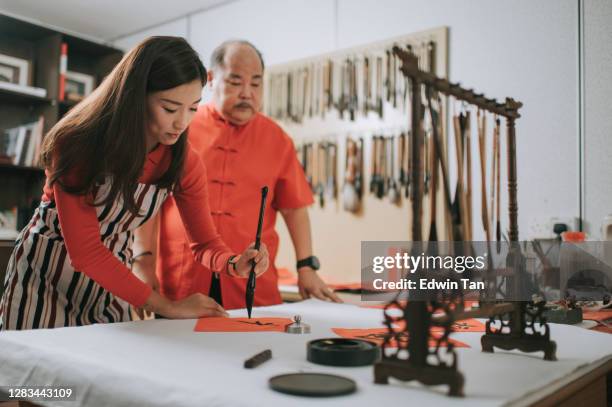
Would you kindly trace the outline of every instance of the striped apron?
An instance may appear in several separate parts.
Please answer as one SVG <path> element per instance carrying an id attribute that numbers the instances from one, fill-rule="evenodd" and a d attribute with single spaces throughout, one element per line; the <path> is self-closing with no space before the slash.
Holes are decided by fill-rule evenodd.
<path id="1" fill-rule="evenodd" d="M 19 234 L 8 265 L 4 286 L 4 293 L 0 302 L 0 330 L 49 328 L 126 321 L 131 319 L 129 304 L 106 290 L 84 274 L 73 268 L 63 240 L 55 201 L 41 202 L 30 222 Z M 135 193 L 135 201 L 140 212 L 136 217 L 125 208 L 119 196 L 112 205 L 97 206 L 96 210 L 100 228 L 101 242 L 128 268 L 132 257 L 133 231 L 154 215 L 169 194 L 169 190 L 149 184 L 139 184 Z M 111 186 L 108 180 L 96 191 L 96 197 L 104 196 Z"/>

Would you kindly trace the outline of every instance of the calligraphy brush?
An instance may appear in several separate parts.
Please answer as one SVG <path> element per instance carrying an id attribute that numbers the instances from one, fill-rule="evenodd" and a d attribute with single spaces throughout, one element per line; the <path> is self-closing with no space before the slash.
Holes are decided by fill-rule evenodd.
<path id="1" fill-rule="evenodd" d="M 477 118 L 478 137 L 479 145 L 481 178 L 481 218 L 486 237 L 487 245 L 489 245 L 491 240 L 491 233 L 488 212 L 486 190 L 486 115 L 479 110 L 478 109 Z"/>
<path id="2" fill-rule="evenodd" d="M 491 169 L 491 174 L 490 183 L 491 187 L 490 196 L 490 207 L 489 205 L 490 213 L 489 212 L 490 219 L 490 226 L 493 228 L 495 224 L 495 194 L 496 186 L 495 182 L 496 163 L 496 149 L 498 133 L 498 129 L 497 125 L 494 125 L 493 130 L 493 135 Z M 495 115 L 495 123 L 499 120 Z"/>
<path id="3" fill-rule="evenodd" d="M 465 115 L 465 127 L 464 129 L 465 133 L 463 149 L 465 149 L 466 158 L 467 184 L 467 190 L 464 198 L 467 202 L 464 206 L 465 215 L 464 219 L 468 220 L 463 222 L 465 233 L 464 237 L 467 240 L 471 240 L 473 236 L 472 195 L 472 178 L 471 171 L 472 173 L 471 154 L 471 126 L 470 111 L 467 111 Z"/>
<path id="4" fill-rule="evenodd" d="M 430 198 L 430 214 L 431 218 L 429 236 L 429 241 L 437 241 L 436 210 L 436 196 L 438 165 L 437 154 L 435 142 L 432 142 L 430 149 L 430 166 L 431 176 L 430 183 L 431 181 Z M 431 101 L 431 89 L 427 89 L 427 103 L 430 115 L 432 128 L 438 126 L 437 117 L 437 113 L 433 108 Z M 434 137 L 432 133 L 431 140 Z"/>
<path id="5" fill-rule="evenodd" d="M 501 238 L 500 215 L 500 156 L 501 158 L 500 149 L 500 123 L 499 119 L 496 120 L 497 132 L 497 137 L 495 141 L 496 145 L 496 167 L 497 165 L 496 174 L 496 229 L 497 253 L 499 253 L 501 249 L 500 244 Z"/>
<path id="6" fill-rule="evenodd" d="M 251 259 L 251 268 L 247 282 L 245 298 L 247 311 L 249 320 L 251 317 L 252 309 L 255 291 L 256 281 L 255 267 L 256 263 L 255 263 L 254 259 Z M 254 249 L 259 250 L 261 242 L 261 234 L 263 222 L 266 199 L 268 191 L 268 187 L 264 186 L 261 191 L 261 205 L 260 207 L 258 224 Z"/>
<path id="7" fill-rule="evenodd" d="M 464 178 L 463 171 L 463 156 L 464 152 L 463 145 L 463 114 L 461 113 L 458 115 L 453 117 L 453 124 L 455 139 L 455 145 L 457 164 L 457 181 L 454 198 L 451 207 L 451 213 L 453 237 L 453 241 L 463 241 L 466 236 L 463 228 L 463 224 L 466 220 L 463 213 L 463 206 L 461 200 L 464 193 L 463 188 L 463 182 Z"/>
<path id="8" fill-rule="evenodd" d="M 436 153 L 436 157 L 440 167 L 439 167 L 442 173 L 442 183 L 444 194 L 446 208 L 448 213 L 452 214 L 453 212 L 451 200 L 451 196 L 449 182 L 449 175 L 447 169 L 447 165 L 445 157 L 443 153 L 441 137 L 438 126 L 432 126 L 434 144 Z M 438 122 L 438 118 L 434 115 L 431 105 L 431 92 L 427 92 L 427 100 L 428 108 L 432 122 Z"/>

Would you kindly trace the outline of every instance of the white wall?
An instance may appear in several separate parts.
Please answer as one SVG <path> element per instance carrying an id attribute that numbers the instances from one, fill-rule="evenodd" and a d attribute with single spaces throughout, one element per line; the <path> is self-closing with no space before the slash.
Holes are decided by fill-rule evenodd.
<path id="1" fill-rule="evenodd" d="M 499 99 L 510 96 L 523 102 L 522 117 L 517 123 L 519 235 L 527 239 L 533 220 L 543 222 L 554 216 L 570 217 L 579 215 L 578 128 L 578 0 L 334 0 L 294 1 L 271 0 L 251 0 L 235 2 L 176 22 L 175 35 L 186 35 L 206 62 L 213 47 L 225 39 L 240 37 L 250 40 L 261 49 L 268 64 L 279 63 L 439 26 L 450 26 L 450 79 Z M 611 118 L 604 97 L 610 94 L 610 1 L 602 0 L 589 2 L 587 9 L 587 57 L 587 98 L 587 132 L 586 205 L 587 225 L 596 228 L 604 214 L 612 211 L 610 185 L 610 143 L 608 138 Z M 316 251 L 320 253 L 324 247 L 342 238 L 341 231 L 338 236 L 317 236 L 317 220 L 313 218 Z M 290 244 L 284 244 L 279 255 L 279 264 L 293 264 L 293 256 Z M 148 31 L 116 42 L 119 46 L 130 45 L 157 30 Z M 358 259 L 359 253 L 338 253 L 335 255 Z M 167 34 L 172 23 L 159 28 Z M 369 219 L 365 220 L 377 224 L 380 219 Z M 475 170 L 477 155 L 473 154 Z M 282 237 L 288 237 L 282 227 Z"/>
<path id="2" fill-rule="evenodd" d="M 585 183 L 584 187 L 585 199 L 585 215 L 588 227 L 594 237 L 600 238 L 601 223 L 606 215 L 612 214 L 612 104 L 611 100 L 612 92 L 612 1 L 606 0 L 589 0 L 585 2 L 584 34 L 585 55 L 585 90 L 584 94 L 585 108 L 584 126 L 585 134 Z"/>
<path id="3" fill-rule="evenodd" d="M 115 46 L 124 50 L 128 50 L 135 46 L 144 39 L 150 36 L 157 35 L 161 36 L 165 35 L 172 36 L 178 36 L 186 38 L 189 37 L 188 29 L 189 25 L 187 16 L 146 30 L 145 30 L 129 36 L 120 38 L 114 42 Z"/>
<path id="4" fill-rule="evenodd" d="M 225 40 L 233 38 L 246 38 L 260 48 L 268 65 L 299 58 L 304 56 L 333 50 L 334 19 L 333 14 L 333 1 L 325 0 L 293 1 L 271 0 L 243 0 L 193 16 L 191 42 L 208 63 L 210 54 L 217 45 Z"/>

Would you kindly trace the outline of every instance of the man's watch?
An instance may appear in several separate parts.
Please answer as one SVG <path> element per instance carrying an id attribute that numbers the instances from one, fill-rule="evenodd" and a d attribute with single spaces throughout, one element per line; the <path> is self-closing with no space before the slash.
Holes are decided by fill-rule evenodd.
<path id="1" fill-rule="evenodd" d="M 319 259 L 315 256 L 311 256 L 297 261 L 296 267 L 298 271 L 301 267 L 308 267 L 316 271 L 320 268 L 320 264 Z"/>

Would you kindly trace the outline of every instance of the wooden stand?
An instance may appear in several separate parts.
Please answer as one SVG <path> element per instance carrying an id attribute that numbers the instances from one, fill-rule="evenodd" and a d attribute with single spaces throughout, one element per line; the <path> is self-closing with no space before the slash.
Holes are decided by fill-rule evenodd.
<path id="1" fill-rule="evenodd" d="M 486 333 L 480 338 L 483 352 L 493 352 L 495 347 L 505 350 L 517 349 L 528 353 L 540 351 L 544 351 L 544 360 L 552 361 L 556 360 L 556 343 L 550 339 L 550 331 L 543 314 L 546 302 L 542 301 L 537 303 L 524 301 L 511 303 L 512 309 L 501 312 L 492 312 L 486 324 Z M 522 275 L 524 258 L 518 245 L 512 246 L 507 257 L 507 267 L 514 270 L 513 285 L 516 293 L 520 290 L 518 286 L 526 277 Z M 500 327 L 492 328 L 494 324 Z"/>
<path id="2" fill-rule="evenodd" d="M 440 311 L 450 316 L 449 306 L 463 300 L 462 298 L 447 298 L 445 303 L 434 301 L 411 301 L 403 306 L 396 302 L 390 303 L 385 310 L 385 320 L 389 333 L 383 345 L 383 356 L 381 361 L 374 365 L 374 381 L 378 384 L 387 384 L 390 377 L 403 381 L 417 381 L 425 385 L 449 385 L 448 396 L 464 397 L 463 391 L 464 377 L 457 367 L 457 358 L 452 344 L 449 340 L 450 328 L 454 321 L 449 319 L 440 319 L 432 320 L 431 315 Z M 394 318 L 387 314 L 388 308 L 399 308 L 403 310 L 403 318 Z M 433 336 L 430 329 L 433 326 L 443 327 L 443 334 L 437 338 Z M 440 352 L 445 347 L 445 354 L 451 358 L 450 362 L 445 361 Z M 405 325 L 402 331 L 396 331 L 393 325 Z M 430 351 L 429 344 L 432 340 L 436 342 L 436 347 Z"/>
<path id="3" fill-rule="evenodd" d="M 527 310 L 528 303 L 524 302 L 519 302 L 509 314 L 501 314 L 492 316 L 486 324 L 486 333 L 481 338 L 482 351 L 493 353 L 495 347 L 505 350 L 510 350 L 517 349 L 523 352 L 530 353 L 540 351 L 544 351 L 544 360 L 552 361 L 556 361 L 556 343 L 550 340 L 550 333 L 549 326 L 540 320 L 542 333 L 535 327 L 537 316 Z M 501 322 L 501 327 L 495 330 L 490 327 L 496 320 Z M 526 315 L 530 315 L 533 319 L 529 321 L 524 320 Z"/>
<path id="4" fill-rule="evenodd" d="M 457 367 L 456 354 L 448 338 L 452 331 L 451 326 L 454 321 L 470 317 L 470 312 L 463 312 L 462 298 L 439 298 L 435 300 L 419 300 L 418 295 L 411 296 L 408 303 L 402 307 L 396 300 L 386 306 L 403 309 L 403 315 L 400 319 L 391 317 L 385 312 L 388 336 L 383 346 L 383 358 L 374 368 L 375 383 L 386 384 L 390 376 L 405 381 L 415 380 L 427 385 L 448 384 L 450 396 L 462 396 L 464 379 Z M 485 111 L 505 117 L 507 121 L 508 189 L 509 197 L 509 239 L 511 243 L 518 242 L 518 215 L 515 120 L 520 117 L 518 110 L 523 104 L 508 97 L 504 104 L 488 98 L 419 69 L 417 59 L 412 53 L 396 46 L 393 50 L 402 62 L 401 71 L 409 81 L 412 94 L 412 201 L 412 241 L 421 241 L 421 205 L 423 181 L 420 148 L 423 142 L 421 91 L 422 84 L 435 92 L 448 95 L 476 106 Z M 489 317 L 481 343 L 483 352 L 493 352 L 494 346 L 506 350 L 517 349 L 524 352 L 544 351 L 544 360 L 555 360 L 556 343 L 550 340 L 549 328 L 543 316 L 544 303 L 521 302 L 484 305 L 479 311 L 480 315 Z M 524 257 L 517 243 L 511 247 L 506 262 L 507 268 L 513 271 L 511 278 L 515 289 L 524 281 Z M 435 350 L 429 350 L 429 343 L 434 337 L 431 332 L 432 325 L 443 326 L 442 336 L 438 337 Z M 408 344 L 401 343 L 396 328 L 398 322 L 405 322 L 404 336 L 409 338 Z M 446 363 L 440 357 L 440 347 L 447 345 L 447 356 L 452 357 L 452 363 Z M 431 315 L 436 311 L 444 311 L 443 317 L 432 320 Z M 431 363 L 431 356 L 436 356 L 437 363 Z M 500 324 L 500 329 L 493 329 L 493 324 Z"/>
<path id="5" fill-rule="evenodd" d="M 416 380 L 428 386 L 445 384 L 449 385 L 448 396 L 460 397 L 464 396 L 463 390 L 464 378 L 462 374 L 457 370 L 456 366 L 445 366 L 417 365 L 409 360 L 391 359 L 387 359 L 376 364 L 374 370 L 375 384 L 388 384 L 388 378 L 391 377 L 404 381 L 409 381 Z"/>

